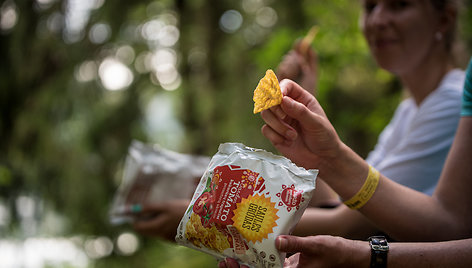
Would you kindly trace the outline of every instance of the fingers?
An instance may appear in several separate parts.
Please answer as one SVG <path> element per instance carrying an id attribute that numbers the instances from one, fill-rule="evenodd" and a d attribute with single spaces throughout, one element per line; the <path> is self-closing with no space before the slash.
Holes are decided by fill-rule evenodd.
<path id="1" fill-rule="evenodd" d="M 139 212 L 144 213 L 154 212 L 157 213 L 162 212 L 162 210 L 166 207 L 164 206 L 163 206 L 158 203 L 154 204 L 142 204 L 141 207 L 141 211 Z"/>
<path id="2" fill-rule="evenodd" d="M 292 127 L 282 120 L 271 110 L 266 110 L 261 112 L 261 116 L 266 123 L 262 128 L 262 132 L 265 137 L 269 139 L 272 143 L 276 144 L 280 144 L 288 141 L 292 141 L 296 139 L 298 135 L 296 131 Z M 285 119 L 285 114 L 283 116 Z"/>
<path id="3" fill-rule="evenodd" d="M 279 80 L 288 79 L 296 80 L 299 76 L 300 70 L 300 63 L 297 54 L 297 52 L 292 50 L 285 55 L 280 63 L 277 67 L 277 77 Z"/>
<path id="4" fill-rule="evenodd" d="M 157 216 L 152 218 L 146 219 L 139 219 L 135 220 L 133 224 L 133 228 L 140 232 L 146 233 L 153 232 L 157 229 L 157 230 L 160 229 L 165 222 L 162 218 L 164 217 L 161 217 Z"/>
<path id="5" fill-rule="evenodd" d="M 248 266 L 244 265 L 240 265 L 235 259 L 231 258 L 227 258 L 223 261 L 220 261 L 218 265 L 219 268 L 249 268 Z"/>
<path id="6" fill-rule="evenodd" d="M 309 93 L 299 85 L 293 81 L 288 79 L 284 79 L 279 83 L 283 96 L 288 96 L 295 100 L 304 104 L 308 103 L 314 99 L 313 95 Z"/>
<path id="7" fill-rule="evenodd" d="M 177 227 L 175 223 L 171 222 L 167 216 L 161 214 L 161 215 L 155 217 L 150 219 L 144 220 L 136 220 L 133 224 L 133 228 L 138 232 L 144 235 L 161 237 L 166 239 L 170 241 L 174 241 L 175 236 Z"/>
<path id="8" fill-rule="evenodd" d="M 276 116 L 277 117 L 282 120 L 286 118 L 287 114 L 284 112 L 280 106 L 281 105 L 276 105 L 278 106 L 271 107 L 270 109 Z"/>
<path id="9" fill-rule="evenodd" d="M 307 250 L 307 244 L 304 237 L 300 237 L 287 235 L 281 235 L 276 238 L 275 244 L 276 242 L 276 248 L 279 250 L 283 252 L 291 253 L 298 252 L 303 252 Z"/>
<path id="10" fill-rule="evenodd" d="M 321 115 L 310 110 L 309 110 L 307 106 L 289 97 L 285 96 L 282 101 L 281 106 L 284 111 L 289 117 L 294 119 L 299 122 L 300 126 L 303 128 L 307 127 L 310 128 L 316 128 L 320 126 L 322 122 L 324 113 Z M 322 112 L 321 108 L 318 109 Z"/>
<path id="11" fill-rule="evenodd" d="M 313 96 L 291 80 L 284 79 L 280 84 L 281 89 L 284 96 L 281 105 L 276 106 L 261 112 L 261 116 L 266 124 L 262 128 L 262 134 L 274 144 L 289 144 L 298 138 L 297 130 L 294 128 L 296 121 L 310 124 L 316 116 L 305 106 L 312 104 L 319 106 L 316 100 Z M 316 108 L 322 111 L 321 107 Z"/>
<path id="12" fill-rule="evenodd" d="M 284 268 L 288 268 L 297 267 L 299 262 L 300 254 L 301 253 L 297 253 L 293 255 L 286 259 L 285 258 L 284 264 Z"/>

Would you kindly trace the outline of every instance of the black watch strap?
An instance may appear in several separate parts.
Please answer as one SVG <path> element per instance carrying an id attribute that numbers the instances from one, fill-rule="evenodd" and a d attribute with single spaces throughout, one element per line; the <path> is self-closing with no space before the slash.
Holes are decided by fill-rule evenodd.
<path id="1" fill-rule="evenodd" d="M 373 268 L 383 268 L 387 267 L 387 259 L 389 247 L 388 243 L 385 237 L 383 236 L 373 236 L 368 238 L 371 249 L 371 258 L 370 267 Z"/>

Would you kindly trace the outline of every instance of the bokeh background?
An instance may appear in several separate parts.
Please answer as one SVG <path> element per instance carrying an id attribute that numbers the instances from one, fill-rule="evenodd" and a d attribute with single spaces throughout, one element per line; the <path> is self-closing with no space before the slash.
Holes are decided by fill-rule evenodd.
<path id="1" fill-rule="evenodd" d="M 252 114 L 252 92 L 267 68 L 275 68 L 296 39 L 305 35 L 312 25 L 319 25 L 320 31 L 312 47 L 318 52 L 320 69 L 317 96 L 344 141 L 364 157 L 372 148 L 380 131 L 386 125 L 396 106 L 404 95 L 398 81 L 386 72 L 377 68 L 358 28 L 359 1 L 345 0 L 244 0 L 240 1 L 218 0 L 135 0 L 131 1 L 89 0 L 0 0 L 0 267 L 216 267 L 216 261 L 210 256 L 154 238 L 140 236 L 128 225 L 110 225 L 108 211 L 121 178 L 123 163 L 130 143 L 134 139 L 180 152 L 212 156 L 221 142 L 240 142 L 249 146 L 274 151 L 273 146 L 259 133 L 262 122 L 259 116 Z M 465 67 L 472 47 L 472 0 L 465 0 L 461 13 L 459 35 L 463 41 L 457 46 L 459 66 Z"/>

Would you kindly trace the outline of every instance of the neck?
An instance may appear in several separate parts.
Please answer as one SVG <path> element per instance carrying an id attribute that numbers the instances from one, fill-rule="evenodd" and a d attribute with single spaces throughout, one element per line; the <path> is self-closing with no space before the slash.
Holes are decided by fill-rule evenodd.
<path id="1" fill-rule="evenodd" d="M 414 99 L 418 107 L 426 97 L 437 88 L 446 74 L 454 68 L 454 67 L 447 54 L 441 55 L 434 57 L 430 57 L 417 66 L 414 67 L 404 74 L 400 74 L 399 77 L 402 83 L 406 88 Z"/>

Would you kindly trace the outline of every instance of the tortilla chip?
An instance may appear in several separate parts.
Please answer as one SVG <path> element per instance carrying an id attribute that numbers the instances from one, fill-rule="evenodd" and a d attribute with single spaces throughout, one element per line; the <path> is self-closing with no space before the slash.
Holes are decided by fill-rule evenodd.
<path id="1" fill-rule="evenodd" d="M 268 69 L 265 76 L 259 81 L 259 83 L 254 91 L 253 102 L 254 100 L 254 114 L 255 114 L 271 107 L 278 105 L 282 102 L 282 95 L 278 80 L 274 72 L 270 69 Z"/>

